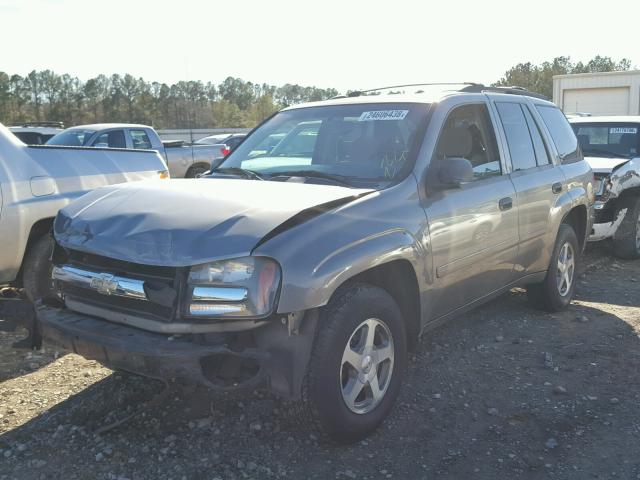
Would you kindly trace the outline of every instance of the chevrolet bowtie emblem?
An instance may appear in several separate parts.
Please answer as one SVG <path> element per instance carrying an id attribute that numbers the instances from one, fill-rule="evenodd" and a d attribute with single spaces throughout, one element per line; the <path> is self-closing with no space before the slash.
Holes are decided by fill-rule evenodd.
<path id="1" fill-rule="evenodd" d="M 99 276 L 91 278 L 90 287 L 100 293 L 104 295 L 111 295 L 117 291 L 119 284 L 117 280 L 114 280 L 114 275 L 106 273 L 100 273 Z"/>

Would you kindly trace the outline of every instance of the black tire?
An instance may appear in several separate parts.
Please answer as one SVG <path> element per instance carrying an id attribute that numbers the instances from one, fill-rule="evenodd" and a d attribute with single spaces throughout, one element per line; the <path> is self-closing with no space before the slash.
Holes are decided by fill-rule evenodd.
<path id="1" fill-rule="evenodd" d="M 389 414 L 399 393 L 407 362 L 407 347 L 405 326 L 400 309 L 392 297 L 381 288 L 364 284 L 354 284 L 348 289 L 336 294 L 322 314 L 303 386 L 302 405 L 305 416 L 320 434 L 339 442 L 353 442 L 366 436 L 375 430 Z M 351 364 L 342 364 L 348 341 L 353 345 L 353 338 L 364 321 L 382 322 L 373 328 L 376 338 L 381 338 L 390 333 L 393 356 L 390 369 L 388 360 L 379 364 L 366 362 L 371 370 L 362 370 L 361 375 L 375 375 L 377 385 L 379 372 L 386 370 L 385 390 L 377 402 L 372 402 L 370 411 L 355 413 L 347 404 L 343 396 L 343 381 Z M 363 383 L 361 394 L 364 399 L 372 390 L 368 383 Z M 361 397 L 354 397 L 354 402 Z M 354 384 L 359 381 L 352 379 Z"/>
<path id="2" fill-rule="evenodd" d="M 195 178 L 209 170 L 209 166 L 201 165 L 195 165 L 191 167 L 190 167 L 187 172 L 185 176 L 185 178 Z"/>
<path id="3" fill-rule="evenodd" d="M 548 269 L 545 278 L 541 283 L 529 285 L 527 287 L 528 300 L 532 306 L 552 312 L 556 312 L 565 309 L 570 303 L 574 295 L 577 278 L 578 264 L 580 257 L 580 252 L 579 245 L 576 234 L 572 227 L 566 224 L 561 224 L 558 233 Z M 573 267 L 570 274 L 571 278 L 569 287 L 564 289 L 558 282 L 559 264 L 559 257 L 565 244 L 569 244 L 572 251 Z"/>
<path id="4" fill-rule="evenodd" d="M 618 212 L 623 209 L 627 209 L 624 219 L 620 224 L 613 238 L 613 249 L 615 256 L 624 259 L 636 259 L 640 258 L 640 197 L 633 196 L 620 199 L 617 210 Z"/>
<path id="5" fill-rule="evenodd" d="M 34 302 L 39 299 L 52 299 L 56 297 L 53 289 L 51 256 L 54 244 L 53 239 L 50 234 L 46 234 L 35 242 L 29 249 L 25 257 L 23 264 L 23 285 L 25 294 L 30 301 Z"/>

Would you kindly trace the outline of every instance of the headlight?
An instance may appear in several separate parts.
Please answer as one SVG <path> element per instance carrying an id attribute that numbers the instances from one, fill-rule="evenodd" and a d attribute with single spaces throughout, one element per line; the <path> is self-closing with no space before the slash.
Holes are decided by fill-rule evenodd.
<path id="1" fill-rule="evenodd" d="M 209 263 L 192 267 L 188 279 L 188 300 L 186 304 L 186 314 L 191 316 L 206 317 L 260 317 L 268 315 L 273 309 L 280 282 L 281 274 L 279 265 L 274 260 L 263 257 L 246 257 Z"/>

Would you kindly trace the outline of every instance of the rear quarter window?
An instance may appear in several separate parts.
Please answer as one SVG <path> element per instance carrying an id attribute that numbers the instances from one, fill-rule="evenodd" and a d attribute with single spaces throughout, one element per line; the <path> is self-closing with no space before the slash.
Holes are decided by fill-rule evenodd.
<path id="1" fill-rule="evenodd" d="M 583 156 L 578 144 L 578 142 L 574 132 L 563 113 L 556 107 L 541 105 L 536 105 L 537 110 L 541 116 L 551 136 L 560 157 L 562 163 L 571 163 L 582 160 Z"/>

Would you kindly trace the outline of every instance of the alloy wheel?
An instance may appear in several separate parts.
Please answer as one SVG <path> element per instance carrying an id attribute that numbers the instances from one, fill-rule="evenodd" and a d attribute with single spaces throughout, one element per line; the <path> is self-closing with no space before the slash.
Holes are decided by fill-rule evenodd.
<path id="1" fill-rule="evenodd" d="M 373 410 L 382 401 L 389 386 L 393 371 L 394 359 L 394 344 L 391 332 L 385 323 L 378 319 L 371 318 L 364 321 L 354 330 L 347 343 L 342 356 L 340 377 L 342 397 L 347 407 L 353 412 L 359 414 L 365 414 Z"/>
<path id="2" fill-rule="evenodd" d="M 573 282 L 575 270 L 575 256 L 573 247 L 569 242 L 565 242 L 562 246 L 558 255 L 557 274 L 557 286 L 560 296 L 566 296 L 570 291 Z"/>

